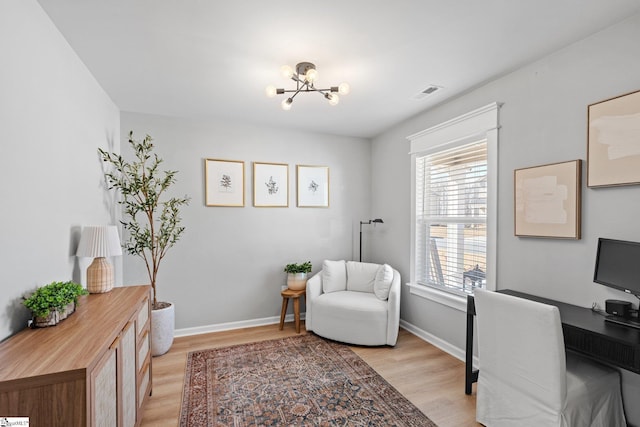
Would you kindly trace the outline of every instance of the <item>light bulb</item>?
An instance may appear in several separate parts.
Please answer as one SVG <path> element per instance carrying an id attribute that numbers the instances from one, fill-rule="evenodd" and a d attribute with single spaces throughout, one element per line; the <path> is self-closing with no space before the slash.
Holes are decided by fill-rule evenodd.
<path id="1" fill-rule="evenodd" d="M 305 80 L 311 83 L 312 83 L 317 79 L 318 75 L 318 74 L 317 70 L 313 69 L 309 69 L 306 73 L 305 78 Z"/>
<path id="2" fill-rule="evenodd" d="M 281 67 L 281 69 L 282 75 L 287 78 L 291 78 L 293 75 L 293 70 L 290 66 L 286 65 L 285 65 Z"/>
<path id="3" fill-rule="evenodd" d="M 271 98 L 275 96 L 277 92 L 276 86 L 270 85 L 266 87 L 265 92 L 267 96 L 267 97 Z"/>
<path id="4" fill-rule="evenodd" d="M 333 106 L 337 105 L 339 102 L 339 97 L 338 95 L 334 93 L 329 93 L 331 94 L 327 94 L 327 99 L 329 100 L 329 104 Z"/>
<path id="5" fill-rule="evenodd" d="M 293 102 L 292 98 L 288 98 L 284 100 L 283 100 L 281 104 L 283 110 L 288 111 L 291 109 L 292 102 Z"/>
<path id="6" fill-rule="evenodd" d="M 338 93 L 342 95 L 346 95 L 349 94 L 350 90 L 350 87 L 348 83 L 342 82 L 338 87 Z"/>

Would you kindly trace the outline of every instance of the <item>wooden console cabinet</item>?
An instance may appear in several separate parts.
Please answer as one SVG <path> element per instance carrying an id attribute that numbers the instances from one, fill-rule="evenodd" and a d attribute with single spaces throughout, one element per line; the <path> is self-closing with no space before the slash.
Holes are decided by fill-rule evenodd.
<path id="1" fill-rule="evenodd" d="M 116 426 L 129 427 L 141 423 L 143 405 L 151 392 L 150 309 L 150 287 L 146 286 L 117 287 L 107 293 L 81 296 L 76 312 L 56 326 L 46 328 L 26 329 L 0 343 L 0 416 L 29 417 L 31 427 L 65 426 L 110 427 Z"/>

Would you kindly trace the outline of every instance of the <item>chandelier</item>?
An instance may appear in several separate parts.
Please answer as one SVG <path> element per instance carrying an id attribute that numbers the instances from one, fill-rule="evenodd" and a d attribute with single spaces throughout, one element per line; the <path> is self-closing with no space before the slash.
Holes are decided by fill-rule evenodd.
<path id="1" fill-rule="evenodd" d="M 326 89 L 320 89 L 315 87 L 315 82 L 318 76 L 318 73 L 314 64 L 309 62 L 301 62 L 296 65 L 295 72 L 291 67 L 286 65 L 280 68 L 284 77 L 291 79 L 296 82 L 296 88 L 287 90 L 270 85 L 266 89 L 266 93 L 268 97 L 272 97 L 282 94 L 293 94 L 283 100 L 281 105 L 284 110 L 290 110 L 294 99 L 300 92 L 317 92 L 327 99 L 330 105 L 337 105 L 339 101 L 339 95 L 345 95 L 349 93 L 350 89 L 348 83 L 342 83 L 338 86 L 332 86 Z"/>

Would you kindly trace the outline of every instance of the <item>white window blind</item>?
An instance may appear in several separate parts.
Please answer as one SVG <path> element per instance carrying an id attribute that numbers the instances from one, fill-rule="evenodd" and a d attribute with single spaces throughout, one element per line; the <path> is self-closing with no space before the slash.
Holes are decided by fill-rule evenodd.
<path id="1" fill-rule="evenodd" d="M 452 291 L 470 293 L 477 287 L 485 287 L 487 264 L 487 140 L 482 140 L 419 154 L 415 158 L 415 209 L 415 278 L 418 284 L 442 287 Z"/>

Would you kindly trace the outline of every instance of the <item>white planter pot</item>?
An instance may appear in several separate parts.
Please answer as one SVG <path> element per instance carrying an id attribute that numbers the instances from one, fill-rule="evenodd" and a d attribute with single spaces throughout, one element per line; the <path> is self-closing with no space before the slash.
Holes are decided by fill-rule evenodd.
<path id="1" fill-rule="evenodd" d="M 289 289 L 294 290 L 302 290 L 306 288 L 307 277 L 307 273 L 287 273 L 287 285 Z"/>
<path id="2" fill-rule="evenodd" d="M 159 356 L 164 354 L 169 351 L 173 342 L 175 325 L 175 314 L 174 305 L 168 302 L 169 306 L 159 309 L 152 309 L 152 320 L 151 329 L 152 337 L 151 346 L 152 356 Z"/>

